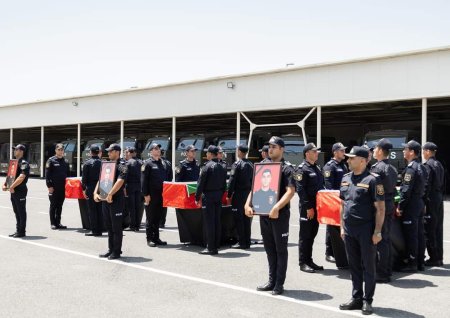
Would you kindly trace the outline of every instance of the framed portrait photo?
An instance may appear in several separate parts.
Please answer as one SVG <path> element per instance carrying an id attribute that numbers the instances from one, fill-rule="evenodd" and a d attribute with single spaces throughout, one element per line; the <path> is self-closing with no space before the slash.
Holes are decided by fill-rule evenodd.
<path id="1" fill-rule="evenodd" d="M 256 163 L 254 166 L 254 172 L 252 186 L 252 193 L 251 204 L 255 215 L 268 215 L 273 207 L 278 202 L 279 198 L 281 177 L 281 163 L 275 163 L 270 162 L 266 163 Z"/>
<path id="2" fill-rule="evenodd" d="M 99 196 L 101 200 L 106 200 L 106 199 L 114 184 L 116 168 L 116 162 L 107 161 L 103 161 L 101 166 L 101 170 L 99 182 Z"/>
<path id="3" fill-rule="evenodd" d="M 8 170 L 6 180 L 6 188 L 9 189 L 10 187 L 14 182 L 15 181 L 18 167 L 18 160 L 16 159 L 11 159 L 9 162 Z"/>

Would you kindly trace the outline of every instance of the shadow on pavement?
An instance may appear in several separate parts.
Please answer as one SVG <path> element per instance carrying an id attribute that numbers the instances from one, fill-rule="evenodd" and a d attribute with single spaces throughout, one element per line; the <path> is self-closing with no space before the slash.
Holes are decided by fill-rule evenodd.
<path id="1" fill-rule="evenodd" d="M 124 256 L 120 258 L 123 262 L 130 263 L 143 263 L 152 261 L 152 259 L 147 258 L 143 257 L 125 256 Z"/>
<path id="2" fill-rule="evenodd" d="M 47 237 L 43 236 L 26 236 L 21 239 L 26 240 L 42 240 L 47 239 Z"/>
<path id="3" fill-rule="evenodd" d="M 305 301 L 314 301 L 329 300 L 334 298 L 332 296 L 328 294 L 315 292 L 307 290 L 285 290 L 283 294 L 283 296 L 284 296 L 295 299 Z"/>
<path id="4" fill-rule="evenodd" d="M 390 308 L 386 308 L 374 306 L 374 313 L 378 316 L 383 317 L 402 318 L 400 317 L 417 318 L 424 318 L 425 316 L 417 314 L 407 311 L 398 309 Z"/>

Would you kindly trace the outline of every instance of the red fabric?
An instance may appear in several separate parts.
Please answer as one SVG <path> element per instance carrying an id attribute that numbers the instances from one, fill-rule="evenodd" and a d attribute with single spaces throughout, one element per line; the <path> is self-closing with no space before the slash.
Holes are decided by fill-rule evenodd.
<path id="1" fill-rule="evenodd" d="M 164 182 L 163 187 L 163 207 L 170 207 L 184 209 L 196 209 L 202 207 L 195 205 L 195 193 L 188 196 L 185 183 L 168 182 Z"/>
<path id="2" fill-rule="evenodd" d="M 341 200 L 339 197 L 339 190 L 322 190 L 317 193 L 316 202 L 317 211 L 318 215 L 317 215 L 319 223 L 324 224 L 339 226 L 340 224 L 340 216 Z"/>
<path id="3" fill-rule="evenodd" d="M 78 199 L 85 199 L 83 193 L 81 183 L 81 178 L 66 178 L 65 189 L 65 198 Z"/>

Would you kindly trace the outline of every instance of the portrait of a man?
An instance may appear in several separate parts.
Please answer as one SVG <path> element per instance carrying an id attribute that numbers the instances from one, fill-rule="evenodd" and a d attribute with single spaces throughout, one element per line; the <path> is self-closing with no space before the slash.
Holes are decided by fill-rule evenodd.
<path id="1" fill-rule="evenodd" d="M 255 164 L 255 169 L 252 192 L 252 203 L 253 209 L 255 214 L 269 214 L 273 206 L 277 203 L 278 199 L 279 188 L 280 172 L 280 165 L 271 163 L 263 163 L 261 164 Z"/>

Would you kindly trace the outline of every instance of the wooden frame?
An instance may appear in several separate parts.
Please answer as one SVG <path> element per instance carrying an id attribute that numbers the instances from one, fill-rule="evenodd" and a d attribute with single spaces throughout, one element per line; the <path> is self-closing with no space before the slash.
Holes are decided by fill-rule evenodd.
<path id="1" fill-rule="evenodd" d="M 114 185 L 116 169 L 116 162 L 107 161 L 103 161 L 101 167 L 100 177 L 99 182 L 99 195 L 100 199 L 105 201 L 107 197 L 109 192 L 110 192 Z"/>

